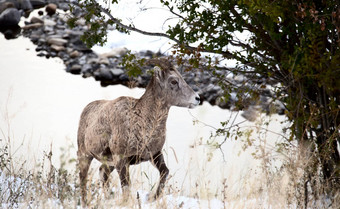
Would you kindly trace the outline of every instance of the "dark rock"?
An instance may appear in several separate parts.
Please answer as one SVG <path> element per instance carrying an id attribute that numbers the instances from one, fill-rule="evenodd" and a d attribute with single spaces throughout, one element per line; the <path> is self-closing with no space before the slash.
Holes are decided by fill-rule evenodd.
<path id="1" fill-rule="evenodd" d="M 122 74 L 119 76 L 119 80 L 124 83 L 129 81 L 129 79 L 128 75 L 124 74 Z"/>
<path id="2" fill-rule="evenodd" d="M 218 97 L 215 102 L 217 106 L 218 106 L 224 109 L 230 109 L 230 107 L 231 107 L 229 102 L 225 102 L 227 101 L 222 97 Z"/>
<path id="3" fill-rule="evenodd" d="M 53 15 L 56 13 L 57 5 L 53 3 L 49 3 L 46 7 L 46 9 L 45 9 L 48 15 L 52 16 Z"/>
<path id="4" fill-rule="evenodd" d="M 69 72 L 73 74 L 80 74 L 82 67 L 82 66 L 78 64 L 75 64 L 70 67 Z"/>
<path id="5" fill-rule="evenodd" d="M 49 53 L 51 57 L 57 57 L 58 54 L 56 53 L 58 52 L 52 51 Z"/>
<path id="6" fill-rule="evenodd" d="M 75 50 L 84 52 L 85 53 L 90 53 L 93 51 L 87 47 L 79 38 L 78 36 L 77 38 L 73 38 L 73 39 L 69 41 L 72 43 L 72 46 Z"/>
<path id="7" fill-rule="evenodd" d="M 59 57 L 65 62 L 69 60 L 70 58 L 69 54 L 64 51 L 60 51 L 58 54 Z"/>
<path id="8" fill-rule="evenodd" d="M 142 51 L 139 53 L 141 57 L 146 57 L 150 58 L 154 57 L 154 52 L 153 52 L 150 50 L 145 50 L 147 51 Z"/>
<path id="9" fill-rule="evenodd" d="M 8 8 L 16 8 L 13 2 L 1 2 L 0 5 L 0 14 L 5 10 Z"/>
<path id="10" fill-rule="evenodd" d="M 263 90 L 262 88 L 260 92 L 261 94 L 262 95 L 268 97 L 272 97 L 272 94 L 270 90 L 265 88 Z"/>
<path id="11" fill-rule="evenodd" d="M 41 52 L 36 55 L 42 57 L 47 55 L 45 54 L 47 53 L 42 52 Z"/>
<path id="12" fill-rule="evenodd" d="M 2 27 L 7 26 L 11 26 L 18 25 L 19 22 L 21 17 L 21 13 L 15 8 L 6 8 L 0 15 L 0 26 Z"/>
<path id="13" fill-rule="evenodd" d="M 21 30 L 20 26 L 16 25 L 12 25 L 14 26 L 8 26 L 0 27 L 0 32 L 3 33 L 6 39 L 14 39 L 18 37 L 21 31 Z"/>
<path id="14" fill-rule="evenodd" d="M 32 5 L 30 1 L 31 0 L 21 0 L 20 2 L 19 0 L 20 8 L 21 9 L 25 11 L 34 9 L 33 8 Z"/>
<path id="15" fill-rule="evenodd" d="M 38 52 L 46 49 L 43 49 L 46 47 L 39 46 L 37 47 L 36 47 L 35 51 Z"/>
<path id="16" fill-rule="evenodd" d="M 42 8 L 43 7 L 47 4 L 46 1 L 47 0 L 30 0 L 31 4 L 34 9 Z"/>
<path id="17" fill-rule="evenodd" d="M 95 79 L 98 80 L 112 80 L 113 78 L 113 76 L 109 69 L 105 68 L 101 68 L 95 72 L 94 73 Z"/>
<path id="18" fill-rule="evenodd" d="M 19 9 L 17 10 L 22 10 L 26 11 L 28 10 L 32 10 L 33 8 L 31 3 L 30 0 L 6 0 L 6 2 L 9 2 L 13 4 L 15 8 Z"/>
<path id="19" fill-rule="evenodd" d="M 93 68 L 91 64 L 86 64 L 82 66 L 81 73 L 84 74 L 88 74 L 93 72 Z"/>

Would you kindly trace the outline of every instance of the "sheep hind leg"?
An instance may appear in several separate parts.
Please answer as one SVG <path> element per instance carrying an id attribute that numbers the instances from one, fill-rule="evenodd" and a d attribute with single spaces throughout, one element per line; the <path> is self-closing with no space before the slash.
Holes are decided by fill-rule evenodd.
<path id="1" fill-rule="evenodd" d="M 169 173 L 169 169 L 167 167 L 165 163 L 164 158 L 161 152 L 158 152 L 157 154 L 152 157 L 152 163 L 159 171 L 160 175 L 160 179 L 158 187 L 156 191 L 156 193 L 154 197 L 156 199 L 160 196 L 165 185 L 166 180 Z"/>
<path id="2" fill-rule="evenodd" d="M 87 191 L 86 187 L 87 181 L 88 171 L 93 158 L 92 156 L 88 156 L 85 154 L 78 151 L 78 163 L 79 173 L 81 192 L 81 202 L 83 207 L 86 207 L 87 203 Z"/>
<path id="3" fill-rule="evenodd" d="M 109 176 L 115 168 L 114 166 L 110 166 L 104 163 L 100 166 L 99 170 L 99 174 L 102 181 L 103 186 L 104 188 L 108 187 L 108 182 Z"/>

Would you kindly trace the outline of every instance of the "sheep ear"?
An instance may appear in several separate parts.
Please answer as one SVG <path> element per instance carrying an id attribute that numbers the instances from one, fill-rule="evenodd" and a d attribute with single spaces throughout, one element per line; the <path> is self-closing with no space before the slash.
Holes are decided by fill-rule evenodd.
<path id="1" fill-rule="evenodd" d="M 155 77 L 156 78 L 160 80 L 163 80 L 164 76 L 164 72 L 163 71 L 160 67 L 156 66 L 153 68 L 153 74 Z"/>

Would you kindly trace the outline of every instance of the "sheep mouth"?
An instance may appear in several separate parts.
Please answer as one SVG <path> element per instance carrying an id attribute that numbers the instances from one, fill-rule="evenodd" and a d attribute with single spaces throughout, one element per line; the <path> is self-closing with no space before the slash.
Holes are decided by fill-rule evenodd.
<path id="1" fill-rule="evenodd" d="M 189 104 L 189 108 L 192 109 L 198 106 L 199 105 L 199 101 L 198 103 L 191 103 Z"/>

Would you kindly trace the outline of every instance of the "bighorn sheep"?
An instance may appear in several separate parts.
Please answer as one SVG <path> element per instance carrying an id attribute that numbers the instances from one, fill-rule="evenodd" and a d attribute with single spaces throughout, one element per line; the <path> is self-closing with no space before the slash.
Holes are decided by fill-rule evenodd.
<path id="1" fill-rule="evenodd" d="M 169 110 L 171 106 L 187 107 L 192 108 L 198 105 L 200 101 L 199 97 L 183 79 L 179 73 L 167 59 L 152 59 L 146 62 L 151 65 L 155 65 L 152 77 L 147 87 L 145 92 L 139 100 L 131 97 L 120 97 L 111 101 L 101 100 L 92 102 L 85 107 L 81 115 L 78 132 L 78 163 L 82 194 L 82 204 L 86 204 L 86 180 L 90 164 L 94 157 L 103 164 L 99 168 L 100 176 L 104 185 L 106 184 L 109 174 L 116 168 L 119 175 L 122 188 L 129 186 L 129 165 L 137 164 L 144 161 L 150 161 L 160 171 L 160 181 L 156 192 L 155 197 L 159 196 L 164 185 L 169 171 L 163 159 L 162 150 L 166 136 L 166 122 Z"/>

